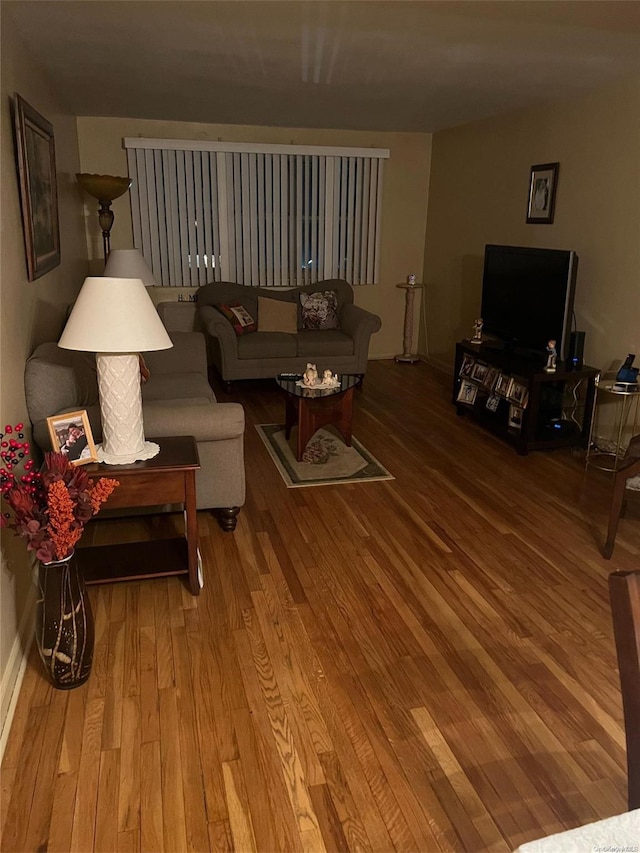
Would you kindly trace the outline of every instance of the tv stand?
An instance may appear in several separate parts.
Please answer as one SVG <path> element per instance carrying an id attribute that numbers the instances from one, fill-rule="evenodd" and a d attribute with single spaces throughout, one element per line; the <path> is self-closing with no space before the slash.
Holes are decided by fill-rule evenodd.
<path id="1" fill-rule="evenodd" d="M 589 365 L 574 369 L 559 361 L 555 374 L 545 372 L 546 357 L 541 353 L 525 353 L 506 347 L 498 341 L 489 341 L 478 344 L 462 341 L 456 345 L 455 370 L 452 401 L 460 416 L 469 416 L 514 446 L 518 453 L 525 455 L 531 450 L 550 450 L 562 447 L 580 446 L 587 450 L 599 371 Z"/>

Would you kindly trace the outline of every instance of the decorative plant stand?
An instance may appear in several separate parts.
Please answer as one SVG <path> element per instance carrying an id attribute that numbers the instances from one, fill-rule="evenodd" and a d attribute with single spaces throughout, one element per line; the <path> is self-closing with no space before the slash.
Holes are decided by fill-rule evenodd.
<path id="1" fill-rule="evenodd" d="M 414 318 L 414 302 L 416 290 L 422 289 L 425 285 L 418 283 L 398 283 L 396 287 L 406 290 L 405 319 L 404 326 L 403 353 L 395 356 L 395 362 L 412 363 L 419 361 L 419 357 L 416 353 L 412 353 L 413 326 Z"/>

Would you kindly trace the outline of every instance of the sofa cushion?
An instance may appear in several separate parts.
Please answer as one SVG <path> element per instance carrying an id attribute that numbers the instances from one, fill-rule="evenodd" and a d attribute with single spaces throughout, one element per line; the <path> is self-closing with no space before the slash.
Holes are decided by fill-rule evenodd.
<path id="1" fill-rule="evenodd" d="M 354 343 L 352 338 L 342 331 L 335 329 L 320 331 L 299 331 L 295 338 L 298 356 L 314 357 L 340 355 L 338 356 L 350 355 L 354 354 Z"/>
<path id="2" fill-rule="evenodd" d="M 73 410 L 84 409 L 98 403 L 98 391 L 95 358 L 94 354 L 61 349 L 54 341 L 39 345 L 27 362 L 25 370 L 25 393 L 30 420 L 34 423 L 65 410 Z"/>
<path id="3" fill-rule="evenodd" d="M 327 290 L 310 293 L 300 293 L 302 329 L 307 330 L 326 330 L 339 328 L 338 314 L 337 310 L 338 306 L 337 292 L 333 290 Z"/>
<path id="4" fill-rule="evenodd" d="M 266 359 L 282 357 L 291 358 L 296 357 L 296 341 L 298 336 L 279 332 L 263 332 L 259 331 L 255 334 L 238 338 L 238 359 Z"/>
<path id="5" fill-rule="evenodd" d="M 270 298 L 258 297 L 258 330 L 261 332 L 272 332 L 294 334 L 297 332 L 298 325 L 297 320 L 297 307 L 295 303 Z"/>
<path id="6" fill-rule="evenodd" d="M 257 330 L 257 324 L 254 318 L 241 303 L 238 299 L 225 304 L 216 304 L 214 307 L 223 314 L 230 323 L 238 336 L 258 331 Z"/>

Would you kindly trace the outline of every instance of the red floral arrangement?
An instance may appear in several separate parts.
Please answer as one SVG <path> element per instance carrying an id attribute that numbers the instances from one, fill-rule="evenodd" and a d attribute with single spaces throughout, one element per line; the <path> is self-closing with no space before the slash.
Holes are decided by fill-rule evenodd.
<path id="1" fill-rule="evenodd" d="M 115 479 L 101 478 L 94 482 L 82 467 L 72 465 L 62 453 L 45 453 L 45 467 L 40 471 L 34 470 L 34 460 L 26 458 L 30 455 L 29 442 L 5 437 L 14 434 L 24 440 L 23 423 L 13 427 L 8 424 L 0 435 L 0 456 L 5 467 L 0 468 L 0 492 L 14 513 L 7 512 L 0 515 L 0 526 L 10 528 L 28 541 L 27 549 L 35 551 L 37 558 L 43 562 L 66 559 L 82 535 L 86 523 L 95 515 L 119 483 Z M 17 479 L 13 471 L 24 459 L 24 475 Z"/>

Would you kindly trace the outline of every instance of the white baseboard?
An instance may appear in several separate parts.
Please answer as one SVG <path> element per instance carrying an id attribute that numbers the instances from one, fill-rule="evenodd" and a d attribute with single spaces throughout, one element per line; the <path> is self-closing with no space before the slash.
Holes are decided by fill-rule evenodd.
<path id="1" fill-rule="evenodd" d="M 33 586 L 27 599 L 20 623 L 0 685 L 0 762 L 3 756 L 10 730 L 26 667 L 30 648 L 33 641 L 33 626 L 36 597 L 36 588 Z"/>

